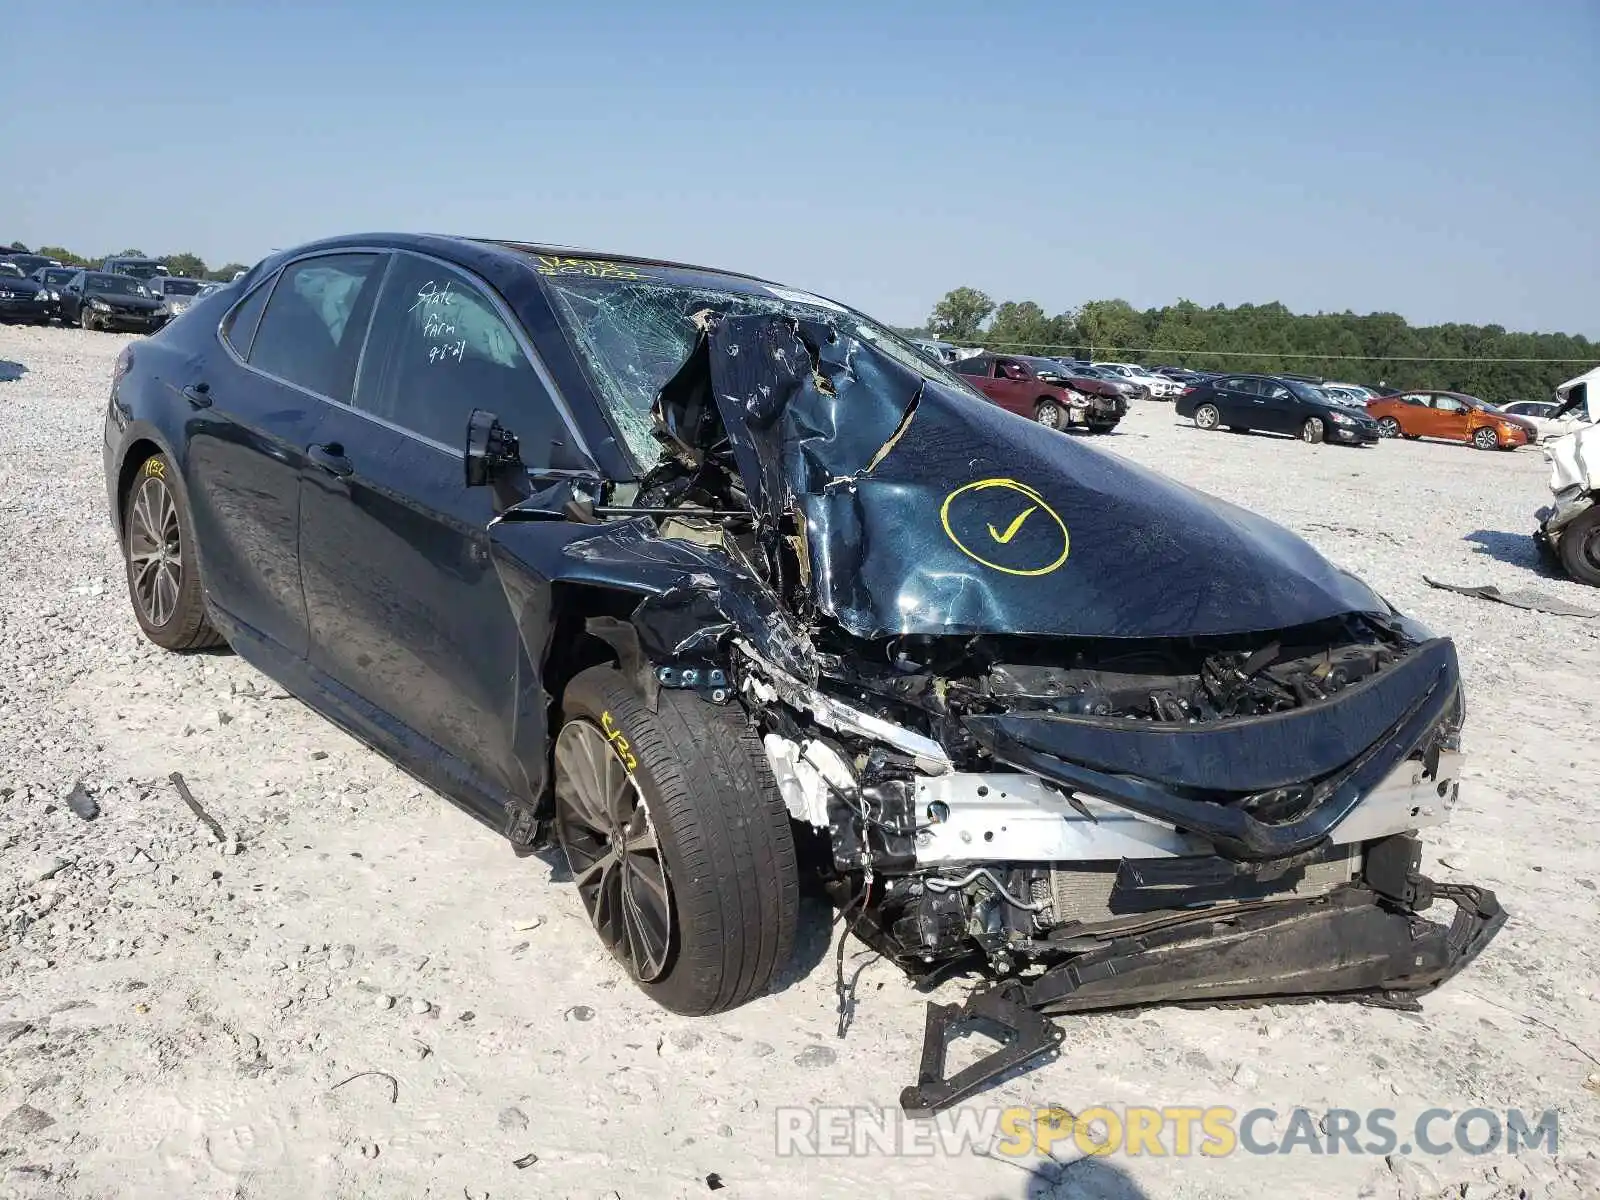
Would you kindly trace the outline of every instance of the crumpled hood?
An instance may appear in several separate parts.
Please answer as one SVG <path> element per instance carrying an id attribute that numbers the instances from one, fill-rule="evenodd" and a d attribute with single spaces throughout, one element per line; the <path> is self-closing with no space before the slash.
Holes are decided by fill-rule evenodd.
<path id="1" fill-rule="evenodd" d="M 890 353 L 826 325 L 778 317 L 712 317 L 685 366 L 661 391 L 658 407 L 668 430 L 681 437 L 713 399 L 753 507 L 772 536 L 793 536 L 802 549 L 801 573 L 818 608 L 855 636 L 997 634 L 1141 638 L 1213 635 L 1276 630 L 1353 612 L 1388 613 L 1388 608 L 1367 586 L 1331 565 L 1304 541 L 1268 520 L 1010 414 L 954 386 L 928 380 Z"/>

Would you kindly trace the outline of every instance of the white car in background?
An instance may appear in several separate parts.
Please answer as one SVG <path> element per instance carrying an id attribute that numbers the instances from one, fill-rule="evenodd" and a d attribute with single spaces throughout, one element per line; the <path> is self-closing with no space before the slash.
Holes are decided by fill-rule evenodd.
<path id="1" fill-rule="evenodd" d="M 1325 383 L 1318 386 L 1336 402 L 1347 407 L 1364 409 L 1369 395 L 1368 389 L 1350 385 Z"/>
<path id="2" fill-rule="evenodd" d="M 1575 431 L 1588 423 L 1582 413 L 1570 412 L 1558 419 L 1555 414 L 1563 407 L 1554 401 L 1513 401 L 1498 406 L 1502 411 L 1525 419 L 1535 427 L 1538 441 L 1542 443 Z"/>
<path id="3" fill-rule="evenodd" d="M 1325 381 L 1320 385 L 1325 390 L 1337 389 L 1355 395 L 1363 404 L 1368 400 L 1375 399 L 1388 393 L 1378 391 L 1367 386 L 1339 381 Z"/>
<path id="4" fill-rule="evenodd" d="M 1136 364 L 1108 362 L 1093 362 L 1093 366 L 1111 371 L 1147 390 L 1152 399 L 1162 400 L 1175 398 L 1183 392 L 1184 385 L 1163 376 L 1153 374 Z"/>

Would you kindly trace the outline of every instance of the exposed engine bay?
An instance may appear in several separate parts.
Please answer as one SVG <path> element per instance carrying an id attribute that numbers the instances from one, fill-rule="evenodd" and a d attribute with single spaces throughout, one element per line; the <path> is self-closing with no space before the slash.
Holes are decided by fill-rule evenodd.
<path id="1" fill-rule="evenodd" d="M 821 321 L 703 314 L 695 350 L 658 396 L 654 416 L 666 456 L 625 501 L 566 480 L 509 508 L 494 528 L 497 563 L 510 595 L 540 579 L 632 588 L 642 596 L 627 622 L 592 623 L 645 695 L 680 687 L 747 712 L 815 872 L 854 935 L 930 984 L 961 967 L 980 967 L 991 980 L 964 1006 L 932 1005 L 918 1083 L 901 1098 L 910 1111 L 943 1109 L 1061 1040 L 1043 1014 L 1161 1002 L 1243 1002 L 1302 995 L 1404 1005 L 1461 969 L 1505 920 L 1491 892 L 1424 879 L 1415 832 L 1444 820 L 1456 799 L 1463 706 L 1455 651 L 1280 527 L 1012 416 L 910 370 L 892 354 Z M 558 563 L 528 563 L 518 554 L 517 524 L 575 510 L 586 516 Z M 998 1052 L 947 1079 L 947 1041 L 969 1024 L 1001 1033 Z M 1449 926 L 1418 917 L 1439 899 L 1456 906 Z"/>

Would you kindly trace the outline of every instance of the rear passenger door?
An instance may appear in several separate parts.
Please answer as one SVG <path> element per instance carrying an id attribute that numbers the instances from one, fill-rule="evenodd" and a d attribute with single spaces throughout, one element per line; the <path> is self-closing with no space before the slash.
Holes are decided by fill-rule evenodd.
<path id="1" fill-rule="evenodd" d="M 307 623 L 297 556 L 300 475 L 307 465 L 307 450 L 332 401 L 348 401 L 383 256 L 375 253 L 335 253 L 295 260 L 255 288 L 223 319 L 219 362 L 196 361 L 193 377 L 172 380 L 194 407 L 183 471 L 209 598 L 237 628 L 228 632 L 268 643 L 268 648 L 298 659 L 307 652 Z"/>
<path id="2" fill-rule="evenodd" d="M 463 458 L 469 415 L 476 407 L 492 411 L 518 436 L 528 466 L 582 468 L 572 437 L 534 367 L 509 311 L 479 282 L 451 265 L 415 254 L 396 252 L 382 286 L 351 405 L 337 407 L 317 435 L 316 463 L 304 475 L 300 531 L 301 566 L 310 628 L 310 662 L 358 721 L 433 762 L 441 749 L 465 769 L 466 790 L 502 803 L 528 789 L 514 749 L 517 713 L 544 704 L 536 671 L 524 656 L 515 620 L 491 562 L 487 526 L 494 516 L 491 489 L 465 487 Z"/>

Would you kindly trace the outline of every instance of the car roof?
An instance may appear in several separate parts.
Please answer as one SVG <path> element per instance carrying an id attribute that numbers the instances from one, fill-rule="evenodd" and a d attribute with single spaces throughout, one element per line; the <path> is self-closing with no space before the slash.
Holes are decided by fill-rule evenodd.
<path id="1" fill-rule="evenodd" d="M 690 264 L 656 257 L 517 240 L 424 233 L 371 232 L 338 236 L 282 249 L 269 256 L 274 259 L 311 252 L 357 246 L 379 246 L 466 260 L 490 257 L 523 266 L 539 257 L 605 262 L 652 268 L 669 273 L 739 282 L 758 287 L 777 286 L 773 281 L 727 269 Z"/>

